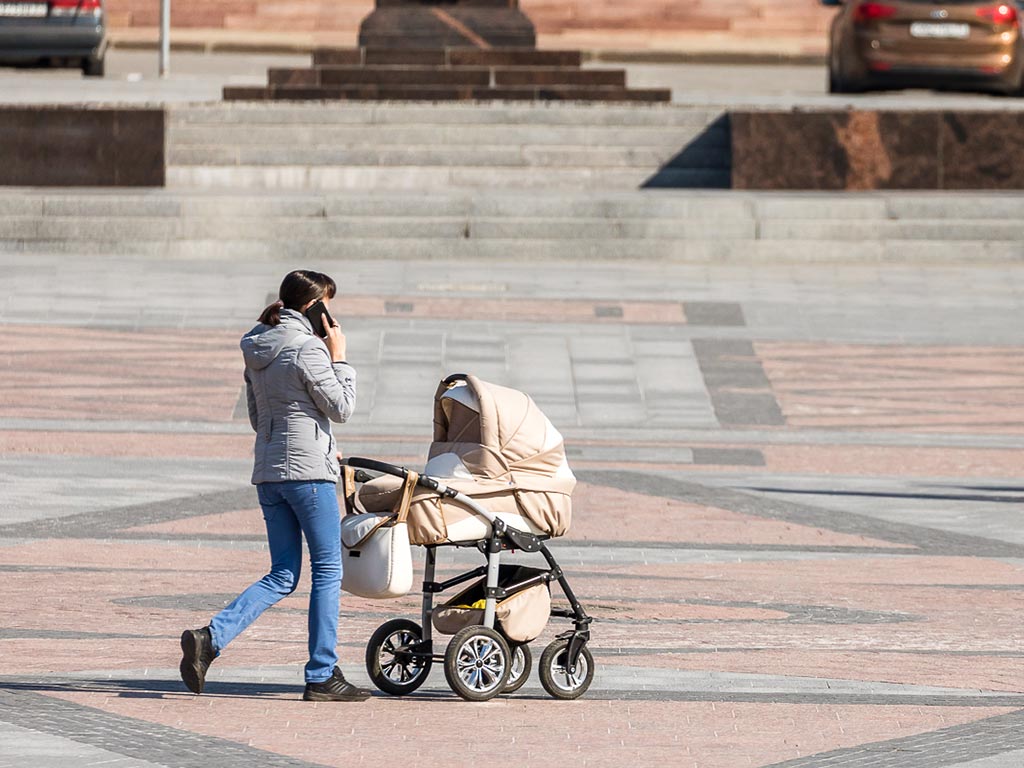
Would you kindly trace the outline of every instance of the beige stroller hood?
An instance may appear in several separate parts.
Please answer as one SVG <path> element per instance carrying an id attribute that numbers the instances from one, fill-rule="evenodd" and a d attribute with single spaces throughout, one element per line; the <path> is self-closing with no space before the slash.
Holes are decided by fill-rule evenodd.
<path id="1" fill-rule="evenodd" d="M 521 392 L 481 381 L 472 375 L 448 385 L 442 383 L 435 396 L 434 436 L 425 473 L 443 479 L 448 486 L 467 494 L 517 528 L 554 537 L 564 535 L 571 523 L 571 497 L 576 481 L 567 463 L 562 437 L 529 396 Z M 408 516 L 411 541 L 417 545 L 477 539 L 482 520 L 460 504 L 434 495 L 416 494 Z"/>

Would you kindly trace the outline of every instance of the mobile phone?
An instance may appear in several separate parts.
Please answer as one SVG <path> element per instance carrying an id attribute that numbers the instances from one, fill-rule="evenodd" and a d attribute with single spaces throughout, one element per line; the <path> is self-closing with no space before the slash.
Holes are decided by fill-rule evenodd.
<path id="1" fill-rule="evenodd" d="M 334 322 L 324 302 L 321 300 L 313 304 L 305 311 L 305 315 L 310 322 L 315 334 L 322 338 L 326 338 L 327 334 L 327 328 L 333 326 Z"/>

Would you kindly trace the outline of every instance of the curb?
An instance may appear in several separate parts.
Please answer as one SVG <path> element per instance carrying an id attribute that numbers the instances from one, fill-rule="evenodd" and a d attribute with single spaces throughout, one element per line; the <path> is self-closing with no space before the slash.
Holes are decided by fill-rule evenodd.
<path id="1" fill-rule="evenodd" d="M 826 61 L 825 53 L 800 53 L 761 51 L 757 52 L 727 51 L 664 51 L 600 49 L 584 49 L 583 62 L 631 64 L 792 65 L 824 65 Z M 172 52 L 182 52 L 212 54 L 311 55 L 315 50 L 338 46 L 303 43 L 227 41 L 172 41 L 170 47 Z M 159 46 L 157 41 L 130 39 L 117 40 L 116 34 L 110 37 L 109 47 L 113 50 L 128 51 L 156 51 Z"/>

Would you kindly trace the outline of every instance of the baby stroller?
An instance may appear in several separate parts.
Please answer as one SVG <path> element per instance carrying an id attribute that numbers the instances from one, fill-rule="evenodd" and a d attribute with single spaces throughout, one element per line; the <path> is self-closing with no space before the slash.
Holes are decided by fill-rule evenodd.
<path id="1" fill-rule="evenodd" d="M 561 436 L 527 395 L 459 373 L 442 381 L 435 396 L 434 438 L 423 474 L 363 457 L 346 459 L 341 483 L 347 514 L 343 521 L 344 589 L 360 596 L 384 598 L 407 594 L 412 582 L 410 544 L 426 547 L 421 623 L 402 618 L 390 619 L 373 633 L 365 654 L 370 679 L 382 691 L 396 696 L 412 693 L 426 681 L 433 663 L 442 663 L 449 687 L 467 701 L 483 701 L 520 689 L 534 664 L 528 643 L 540 635 L 551 616 L 572 619 L 574 628 L 558 635 L 540 655 L 539 676 L 544 689 L 556 699 L 576 699 L 591 686 L 595 664 L 588 646 L 591 622 L 545 542 L 567 533 L 575 478 L 567 464 Z M 486 564 L 438 583 L 435 579 L 437 547 L 477 548 L 486 558 Z M 502 552 L 540 553 L 547 565 L 540 569 L 501 563 Z M 557 582 L 569 607 L 551 607 L 550 583 Z M 433 605 L 436 594 L 478 580 L 439 606 Z M 435 653 L 434 632 L 453 635 L 443 653 Z"/>

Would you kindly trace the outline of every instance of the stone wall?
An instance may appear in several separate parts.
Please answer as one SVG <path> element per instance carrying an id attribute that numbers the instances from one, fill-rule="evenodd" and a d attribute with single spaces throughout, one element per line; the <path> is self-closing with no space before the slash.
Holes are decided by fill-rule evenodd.
<path id="1" fill-rule="evenodd" d="M 536 25 L 543 46 L 550 47 L 561 39 L 591 47 L 659 48 L 671 36 L 694 34 L 733 38 L 818 37 L 826 30 L 833 11 L 820 5 L 819 0 L 521 0 L 521 6 Z M 213 29 L 243 32 L 320 34 L 354 44 L 360 22 L 373 8 L 373 0 L 172 0 L 172 26 L 181 29 Z M 106 0 L 111 29 L 153 28 L 158 25 L 159 2 L 155 0 Z"/>

